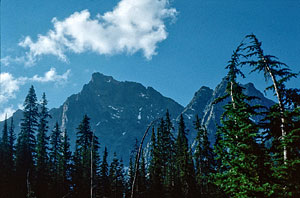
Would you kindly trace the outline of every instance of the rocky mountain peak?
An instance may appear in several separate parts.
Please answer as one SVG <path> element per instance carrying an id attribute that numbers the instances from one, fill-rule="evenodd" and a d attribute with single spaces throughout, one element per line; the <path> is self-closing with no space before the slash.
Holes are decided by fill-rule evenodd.
<path id="1" fill-rule="evenodd" d="M 99 73 L 94 73 L 90 81 L 84 85 L 82 89 L 79 93 L 71 95 L 59 108 L 54 108 L 49 111 L 52 118 L 49 122 L 49 134 L 57 121 L 60 124 L 62 129 L 67 129 L 71 141 L 72 149 L 74 148 L 76 137 L 77 128 L 85 113 L 90 117 L 91 127 L 99 138 L 102 150 L 107 145 L 111 158 L 113 152 L 117 152 L 119 156 L 123 157 L 126 164 L 136 138 L 140 140 L 148 124 L 155 119 L 164 116 L 168 108 L 171 118 L 177 118 L 181 114 L 183 115 L 186 123 L 186 127 L 190 130 L 188 134 L 191 141 L 197 136 L 193 124 L 196 114 L 202 119 L 202 124 L 208 128 L 210 142 L 214 142 L 214 137 L 216 130 L 216 126 L 220 124 L 220 118 L 224 111 L 223 106 L 229 100 L 216 104 L 212 103 L 216 98 L 224 95 L 227 84 L 226 77 L 221 82 L 214 90 L 203 85 L 194 95 L 191 101 L 185 108 L 173 100 L 164 96 L 152 87 L 146 87 L 139 83 L 127 81 L 123 82 L 116 80 L 112 77 Z M 261 104 L 268 107 L 274 104 L 270 99 L 265 98 L 263 94 L 256 89 L 252 83 L 244 85 L 244 89 L 245 94 L 261 98 L 262 99 L 253 101 L 253 104 Z M 22 111 L 18 110 L 13 116 L 16 127 L 16 133 L 20 132 L 20 124 L 22 116 Z M 0 127 L 4 126 L 2 121 Z M 174 123 L 175 128 L 178 125 Z"/>

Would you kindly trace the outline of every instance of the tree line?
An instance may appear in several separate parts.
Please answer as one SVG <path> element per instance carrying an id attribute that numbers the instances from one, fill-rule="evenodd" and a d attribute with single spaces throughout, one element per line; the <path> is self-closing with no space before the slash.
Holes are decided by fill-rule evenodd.
<path id="1" fill-rule="evenodd" d="M 5 119 L 0 142 L 0 197 L 25 197 L 29 198 L 72 197 L 78 198 L 91 197 L 110 197 L 114 198 L 129 197 L 149 198 L 154 197 L 186 198 L 201 197 L 296 197 L 300 195 L 300 89 L 287 88 L 286 83 L 292 78 L 298 77 L 298 73 L 294 73 L 283 63 L 273 56 L 264 54 L 261 43 L 254 34 L 247 36 L 234 52 L 226 68 L 228 70 L 227 79 L 226 95 L 217 99 L 215 104 L 228 98 L 229 102 L 224 107 L 225 111 L 221 119 L 221 123 L 216 132 L 214 145 L 208 140 L 208 131 L 197 115 L 192 129 L 187 129 L 182 114 L 175 129 L 168 111 L 151 129 L 151 138 L 146 148 L 141 150 L 141 159 L 137 159 L 139 147 L 139 141 L 135 143 L 127 166 L 114 154 L 112 162 L 108 162 L 108 154 L 107 147 L 100 155 L 99 150 L 101 142 L 93 132 L 90 126 L 90 118 L 85 114 L 76 131 L 76 143 L 74 152 L 71 152 L 67 130 L 62 130 L 58 124 L 50 131 L 48 121 L 51 117 L 48 111 L 46 97 L 44 93 L 39 106 L 33 85 L 29 90 L 24 102 L 23 118 L 21 122 L 21 130 L 16 139 L 13 120 L 9 123 Z M 269 108 L 259 105 L 249 105 L 252 100 L 261 100 L 256 97 L 246 95 L 237 79 L 246 77 L 242 71 L 244 67 L 251 68 L 251 72 L 263 73 L 265 78 L 271 82 L 270 86 L 265 89 L 273 91 L 277 100 L 276 104 Z M 197 133 L 196 139 L 192 141 L 187 140 L 188 132 Z M 261 118 L 258 122 L 254 120 L 255 116 Z"/>

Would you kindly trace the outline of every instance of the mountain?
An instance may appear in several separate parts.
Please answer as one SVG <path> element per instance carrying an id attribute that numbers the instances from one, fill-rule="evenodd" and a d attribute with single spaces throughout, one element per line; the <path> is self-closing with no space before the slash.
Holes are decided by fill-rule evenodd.
<path id="1" fill-rule="evenodd" d="M 227 82 L 225 77 L 221 82 L 214 90 L 207 87 L 203 86 L 195 93 L 191 101 L 185 108 L 173 100 L 164 96 L 151 87 L 145 87 L 139 83 L 126 81 L 122 82 L 116 80 L 110 76 L 106 76 L 100 73 L 94 73 L 89 83 L 83 86 L 82 90 L 78 93 L 70 96 L 59 108 L 54 108 L 49 111 L 52 118 L 49 122 L 49 128 L 53 130 L 56 120 L 62 127 L 62 129 L 67 129 L 71 142 L 72 148 L 74 148 L 76 137 L 76 129 L 86 113 L 90 118 L 91 127 L 99 138 L 102 150 L 106 145 L 109 152 L 109 156 L 112 157 L 113 152 L 117 152 L 118 156 L 122 157 L 125 163 L 129 161 L 129 156 L 136 139 L 140 140 L 147 126 L 152 120 L 164 116 L 167 109 L 168 109 L 175 127 L 177 126 L 178 117 L 183 114 L 187 128 L 190 130 L 188 134 L 191 144 L 196 136 L 193 125 L 196 113 L 202 120 L 202 124 L 207 127 L 209 134 L 209 139 L 213 143 L 215 138 L 216 126 L 220 124 L 220 118 L 224 111 L 223 106 L 227 103 L 229 99 L 217 104 L 212 103 L 217 98 L 224 95 Z M 252 101 L 252 105 L 259 104 L 269 107 L 275 103 L 264 97 L 262 93 L 256 89 L 252 83 L 243 85 L 245 94 L 258 97 L 262 99 Z M 18 110 L 13 115 L 16 127 L 16 132 L 20 132 L 20 124 L 22 116 L 22 111 Z M 257 122 L 260 118 L 254 118 Z M 2 129 L 3 121 L 0 125 Z M 145 142 L 148 142 L 150 136 Z"/>
<path id="2" fill-rule="evenodd" d="M 62 129 L 67 129 L 71 142 L 72 147 L 74 148 L 76 137 L 76 130 L 85 113 L 91 118 L 90 123 L 92 128 L 99 139 L 102 149 L 107 146 L 111 158 L 114 151 L 124 159 L 124 163 L 128 161 L 130 153 L 134 145 L 136 137 L 139 141 L 143 135 L 148 124 L 155 119 L 164 116 L 167 110 L 175 117 L 183 111 L 184 107 L 173 100 L 164 96 L 151 87 L 145 87 L 139 83 L 126 81 L 122 82 L 116 80 L 112 77 L 98 73 L 94 73 L 91 80 L 88 84 L 84 85 L 82 90 L 77 94 L 72 95 L 58 108 L 51 109 L 50 114 L 52 118 L 49 122 L 49 128 L 53 130 L 56 120 L 62 127 Z M 16 124 L 16 131 L 20 131 L 20 123 L 22 116 L 22 111 L 18 110 L 13 116 Z"/>
<path id="3" fill-rule="evenodd" d="M 226 95 L 226 90 L 227 82 L 226 78 L 223 78 L 220 84 L 218 84 L 214 90 L 207 87 L 203 86 L 196 92 L 193 98 L 189 104 L 185 108 L 182 113 L 187 127 L 190 130 L 188 134 L 189 136 L 189 140 L 193 141 L 197 135 L 194 130 L 193 123 L 197 114 L 202 120 L 201 124 L 207 128 L 209 136 L 209 139 L 212 144 L 215 142 L 215 134 L 217 127 L 221 125 L 220 120 L 221 117 L 224 112 L 223 106 L 229 102 L 231 98 L 228 98 L 221 102 L 216 104 L 214 102 L 217 98 Z M 242 85 L 244 94 L 251 96 L 255 96 L 259 99 L 252 100 L 249 104 L 253 106 L 259 104 L 266 107 L 270 107 L 275 104 L 273 101 L 265 97 L 260 91 L 255 88 L 253 83 L 247 83 L 249 84 Z M 257 123 L 260 119 L 260 117 L 255 117 L 253 118 Z M 177 117 L 177 121 L 180 119 Z"/>

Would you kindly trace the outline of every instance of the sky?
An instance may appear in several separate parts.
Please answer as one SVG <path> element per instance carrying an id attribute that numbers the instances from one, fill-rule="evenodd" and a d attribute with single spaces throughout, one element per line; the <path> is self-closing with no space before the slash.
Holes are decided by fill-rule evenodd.
<path id="1" fill-rule="evenodd" d="M 59 107 L 71 95 L 79 92 L 85 84 L 89 82 L 92 73 L 97 72 L 112 76 L 116 79 L 122 81 L 135 81 L 154 88 L 164 95 L 173 99 L 184 106 L 188 104 L 197 90 L 202 86 L 215 87 L 227 73 L 225 69 L 233 51 L 247 34 L 254 33 L 262 43 L 265 53 L 277 56 L 280 60 L 288 65 L 293 72 L 300 72 L 300 0 L 191 0 L 187 1 L 179 0 L 53 0 L 49 1 L 41 0 L 1 0 L 1 37 L 0 120 L 4 120 L 6 113 L 9 117 L 15 110 L 22 107 L 26 95 L 31 84 L 35 87 L 38 98 L 45 92 L 49 101 L 48 108 Z M 250 74 L 245 70 L 247 79 L 240 79 L 242 83 L 253 82 L 258 89 L 262 90 L 267 86 L 261 74 Z M 299 88 L 300 82 L 299 78 L 289 82 L 288 87 Z M 268 97 L 272 98 L 272 93 L 268 93 Z"/>

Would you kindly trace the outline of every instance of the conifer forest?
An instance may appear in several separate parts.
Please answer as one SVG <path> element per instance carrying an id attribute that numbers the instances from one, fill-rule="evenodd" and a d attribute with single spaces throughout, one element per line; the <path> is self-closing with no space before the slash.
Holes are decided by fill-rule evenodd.
<path id="1" fill-rule="evenodd" d="M 166 108 L 164 116 L 156 119 L 149 123 L 147 130 L 139 132 L 145 137 L 129 143 L 133 147 L 128 164 L 124 164 L 117 151 L 108 159 L 109 146 L 102 148 L 101 139 L 96 136 L 91 128 L 89 114 L 83 117 L 76 130 L 76 143 L 75 148 L 71 147 L 68 131 L 64 129 L 57 123 L 54 128 L 49 128 L 48 123 L 51 118 L 47 105 L 48 101 L 45 92 L 39 100 L 32 85 L 24 101 L 23 117 L 20 124 L 21 130 L 16 134 L 14 120 L 5 119 L 0 140 L 0 198 L 150 198 L 251 197 L 300 197 L 300 89 L 290 88 L 286 85 L 290 79 L 299 77 L 299 73 L 290 70 L 288 66 L 273 55 L 265 54 L 261 43 L 255 35 L 251 34 L 246 36 L 233 52 L 225 68 L 227 72 L 227 82 L 226 95 L 220 97 L 213 102 L 218 103 L 226 99 L 230 101 L 223 107 L 225 111 L 217 128 L 214 142 L 209 141 L 207 127 L 201 124 L 201 117 L 196 116 L 193 128 L 187 128 L 182 115 L 176 124 Z M 274 94 L 275 104 L 269 108 L 259 104 L 250 106 L 250 101 L 258 99 L 245 93 L 239 81 L 249 75 L 262 75 L 268 84 L 266 89 Z M 194 140 L 188 140 L 188 133 L 198 134 Z M 253 117 L 259 117 L 259 122 L 254 121 Z M 243 70 L 251 70 L 250 74 Z"/>

